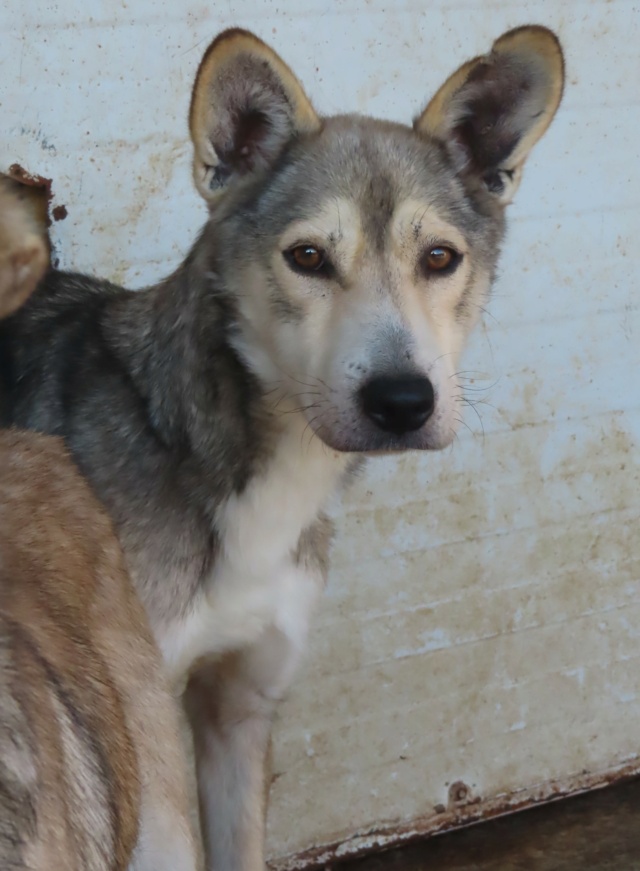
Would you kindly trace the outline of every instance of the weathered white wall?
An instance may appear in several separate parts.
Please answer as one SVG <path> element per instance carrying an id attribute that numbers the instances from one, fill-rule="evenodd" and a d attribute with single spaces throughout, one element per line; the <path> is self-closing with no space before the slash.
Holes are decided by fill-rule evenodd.
<path id="1" fill-rule="evenodd" d="M 53 179 L 54 205 L 66 204 L 68 217 L 53 228 L 61 263 L 140 286 L 163 275 L 179 261 L 204 216 L 190 182 L 186 113 L 191 80 L 207 42 L 224 26 L 239 24 L 253 29 L 285 56 L 323 112 L 356 110 L 408 121 L 455 67 L 511 25 L 537 21 L 557 29 L 566 47 L 569 79 L 561 113 L 533 156 L 511 216 L 511 230 L 490 312 L 465 358 L 470 380 L 483 428 L 471 409 L 459 441 L 445 454 L 376 461 L 344 502 L 330 587 L 313 634 L 312 655 L 276 725 L 270 832 L 271 854 L 279 857 L 370 831 L 424 830 L 584 782 L 637 760 L 640 748 L 640 550 L 637 544 L 640 339 L 640 173 L 640 8 L 628 0 L 532 0 L 524 2 L 381 0 L 241 0 L 207 5 L 199 0 L 19 2 L 1 9 L 0 170 L 15 162 Z M 448 785 L 461 780 L 480 803 L 448 809 Z"/>

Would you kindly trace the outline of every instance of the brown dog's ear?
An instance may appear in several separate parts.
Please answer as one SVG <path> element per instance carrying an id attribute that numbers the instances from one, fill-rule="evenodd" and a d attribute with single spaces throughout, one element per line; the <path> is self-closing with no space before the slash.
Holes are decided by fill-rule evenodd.
<path id="1" fill-rule="evenodd" d="M 40 222 L 37 210 L 23 186 L 4 176 L 0 176 L 0 318 L 6 317 L 16 311 L 34 290 L 47 268 L 49 261 L 49 254 L 44 223 L 44 217 Z"/>
<path id="2" fill-rule="evenodd" d="M 232 183 L 270 166 L 293 137 L 319 129 L 320 121 L 298 81 L 283 61 L 263 42 L 247 31 L 234 29 L 223 32 L 209 47 L 200 65 L 195 82 L 190 109 L 190 130 L 195 150 L 194 161 L 194 178 L 196 186 L 205 200 L 212 202 Z"/>
<path id="3" fill-rule="evenodd" d="M 531 149 L 547 129 L 560 103 L 564 81 L 564 61 L 559 41 L 550 30 L 539 26 L 526 26 L 507 32 L 495 42 L 489 54 L 469 61 L 447 80 L 414 124 L 417 133 L 443 140 L 462 172 L 475 174 L 500 203 L 507 204 L 517 189 L 524 163 Z"/>

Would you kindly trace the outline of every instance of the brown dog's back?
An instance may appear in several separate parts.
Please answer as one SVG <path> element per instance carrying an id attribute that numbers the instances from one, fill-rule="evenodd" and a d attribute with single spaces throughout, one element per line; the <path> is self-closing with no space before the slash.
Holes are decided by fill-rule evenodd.
<path id="1" fill-rule="evenodd" d="M 108 624 L 110 639 L 140 631 L 120 552 L 107 519 L 88 488 L 78 476 L 61 443 L 34 434 L 0 433 L 0 644 L 0 780 L 0 868 L 125 869 L 135 843 L 140 795 L 136 755 L 120 697 L 119 680 L 111 665 L 113 650 L 105 637 L 104 624 Z M 114 599 L 126 607 L 113 607 Z"/>
<path id="2" fill-rule="evenodd" d="M 198 857 L 188 822 L 189 806 L 177 711 L 166 685 L 160 661 L 143 609 L 132 588 L 110 520 L 68 454 L 60 439 L 14 430 L 0 432 L 0 870 L 7 871 L 163 871 L 195 871 Z M 15 310 L 34 289 L 48 263 L 47 243 L 25 200 L 10 181 L 0 178 L 0 317 Z"/>

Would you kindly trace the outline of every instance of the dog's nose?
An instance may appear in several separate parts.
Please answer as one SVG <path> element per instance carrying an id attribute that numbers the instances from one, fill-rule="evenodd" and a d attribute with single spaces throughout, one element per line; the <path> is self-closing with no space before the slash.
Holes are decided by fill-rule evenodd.
<path id="1" fill-rule="evenodd" d="M 377 377 L 368 382 L 360 391 L 360 397 L 364 413 L 382 430 L 399 435 L 419 429 L 433 413 L 435 405 L 435 393 L 431 382 L 427 377 L 407 376 L 403 377 Z"/>

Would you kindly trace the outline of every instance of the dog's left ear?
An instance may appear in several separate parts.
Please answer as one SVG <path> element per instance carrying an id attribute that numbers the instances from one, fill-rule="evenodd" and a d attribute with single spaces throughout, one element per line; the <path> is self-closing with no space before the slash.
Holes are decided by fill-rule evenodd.
<path id="1" fill-rule="evenodd" d="M 0 174 L 0 319 L 13 314 L 26 300 L 36 287 L 49 265 L 49 248 L 45 224 L 47 207 L 43 208 L 43 198 L 37 189 L 25 187 L 7 176 Z"/>
<path id="2" fill-rule="evenodd" d="M 564 81 L 564 66 L 563 55 L 558 39 L 550 30 L 539 26 L 526 26 L 507 32 L 495 42 L 489 54 L 469 61 L 447 80 L 414 124 L 417 133 L 443 140 L 462 173 L 474 175 L 501 204 L 509 203 L 518 187 L 524 163 L 531 149 L 547 129 L 560 103 Z"/>
<path id="3" fill-rule="evenodd" d="M 196 186 L 206 201 L 212 202 L 231 185 L 267 168 L 275 161 L 289 141 L 299 135 L 316 131 L 320 126 L 320 121 L 298 81 L 284 62 L 262 41 L 246 30 L 234 29 L 223 32 L 211 45 L 200 64 L 193 91 L 190 112 L 190 130 L 195 150 L 194 161 L 194 178 Z"/>

